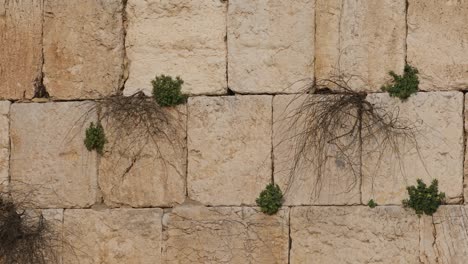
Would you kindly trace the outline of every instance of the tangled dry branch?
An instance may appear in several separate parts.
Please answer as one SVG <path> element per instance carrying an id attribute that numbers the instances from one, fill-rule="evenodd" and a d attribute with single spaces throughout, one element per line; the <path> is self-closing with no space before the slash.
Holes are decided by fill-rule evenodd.
<path id="1" fill-rule="evenodd" d="M 54 263 L 59 263 L 57 252 L 60 248 L 62 244 L 61 236 L 50 224 L 41 213 L 31 210 L 26 210 L 27 205 L 25 200 L 13 200 L 7 193 L 0 193 L 0 262 L 7 264 L 26 264 L 35 263 L 39 264 Z"/>
<path id="2" fill-rule="evenodd" d="M 316 175 L 313 192 L 317 198 L 321 191 L 325 167 L 330 157 L 339 157 L 347 162 L 354 178 L 346 189 L 347 191 L 352 190 L 362 177 L 362 161 L 367 152 L 363 151 L 363 146 L 369 147 L 374 146 L 372 153 L 377 156 L 377 166 L 381 164 L 384 153 L 391 151 L 395 156 L 400 157 L 402 145 L 409 144 L 417 148 L 416 136 L 417 130 L 413 123 L 401 117 L 398 111 L 390 111 L 381 106 L 371 103 L 367 98 L 367 94 L 363 92 L 356 92 L 349 86 L 347 80 L 341 77 L 334 78 L 318 81 L 306 88 L 304 92 L 293 99 L 288 106 L 287 115 L 296 131 L 291 139 L 295 142 L 293 165 L 290 172 L 288 189 L 294 180 L 299 169 L 313 165 Z M 298 107 L 289 107 L 296 102 L 300 102 Z"/>
<path id="3" fill-rule="evenodd" d="M 157 158 L 164 161 L 164 155 L 161 148 L 161 142 L 165 142 L 174 149 L 183 148 L 183 142 L 180 136 L 181 134 L 185 135 L 185 127 L 182 121 L 186 114 L 177 107 L 163 107 L 156 103 L 153 98 L 148 97 L 141 91 L 129 96 L 118 95 L 105 97 L 95 102 L 80 119 L 81 125 L 84 125 L 96 112 L 98 116 L 98 122 L 103 124 L 107 140 L 105 151 L 107 153 L 111 153 L 115 151 L 132 157 L 132 159 L 137 159 L 140 154 L 141 156 L 144 149 L 149 143 L 154 147 L 157 153 Z"/>

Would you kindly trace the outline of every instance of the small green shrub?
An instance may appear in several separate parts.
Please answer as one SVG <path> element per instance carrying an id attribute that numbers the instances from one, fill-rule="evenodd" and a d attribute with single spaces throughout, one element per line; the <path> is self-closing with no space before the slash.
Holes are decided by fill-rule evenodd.
<path id="1" fill-rule="evenodd" d="M 179 76 L 174 80 L 171 76 L 161 75 L 155 77 L 155 79 L 151 81 L 153 88 L 153 96 L 156 101 L 159 105 L 164 107 L 167 106 L 172 106 L 185 103 L 187 99 L 187 96 L 181 93 L 181 87 L 184 82 Z"/>
<path id="2" fill-rule="evenodd" d="M 374 208 L 379 204 L 375 203 L 375 202 L 372 198 L 367 204 L 370 208 Z"/>
<path id="3" fill-rule="evenodd" d="M 99 122 L 96 126 L 92 121 L 90 125 L 86 130 L 86 133 L 84 143 L 86 147 L 91 152 L 94 148 L 99 154 L 103 154 L 103 152 L 104 146 L 107 140 L 106 141 L 104 130 L 101 124 Z"/>
<path id="4" fill-rule="evenodd" d="M 283 202 L 283 195 L 281 190 L 279 186 L 275 184 L 271 183 L 266 186 L 265 190 L 263 190 L 260 194 L 259 198 L 256 199 L 256 204 L 260 207 L 262 212 L 266 214 L 271 215 L 275 214 L 281 207 Z"/>
<path id="5" fill-rule="evenodd" d="M 416 93 L 418 90 L 419 80 L 417 75 L 419 70 L 407 64 L 404 69 L 404 73 L 403 76 L 398 75 L 392 71 L 388 73 L 393 77 L 393 84 L 382 86 L 382 90 L 387 92 L 393 97 L 397 97 L 401 99 L 401 100 L 405 100 L 411 96 L 411 94 Z"/>
<path id="6" fill-rule="evenodd" d="M 409 195 L 409 199 L 403 200 L 403 206 L 413 208 L 419 216 L 424 213 L 427 215 L 431 215 L 436 212 L 439 206 L 444 203 L 445 195 L 443 192 L 439 193 L 438 188 L 438 182 L 435 178 L 429 188 L 421 179 L 417 179 L 417 186 L 408 186 L 407 189 Z"/>

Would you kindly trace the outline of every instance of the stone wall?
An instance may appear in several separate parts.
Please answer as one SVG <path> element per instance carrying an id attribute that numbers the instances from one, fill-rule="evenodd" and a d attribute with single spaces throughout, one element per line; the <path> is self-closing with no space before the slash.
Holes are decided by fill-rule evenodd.
<path id="1" fill-rule="evenodd" d="M 37 208 L 52 220 L 69 246 L 59 249 L 61 263 L 428 263 L 466 263 L 468 256 L 468 161 L 465 154 L 465 135 L 468 131 L 468 99 L 463 92 L 468 91 L 468 0 L 390 0 L 372 1 L 350 0 L 74 0 L 0 0 L 0 188 L 11 190 L 13 195 L 29 193 Z M 293 160 L 293 143 L 288 135 L 294 125 L 287 123 L 282 116 L 307 83 L 337 74 L 354 77 L 349 82 L 356 90 L 366 92 L 368 100 L 418 124 L 417 147 L 405 149 L 398 159 L 386 152 L 382 159 L 367 154 L 359 163 L 359 174 L 356 179 L 338 157 L 327 165 L 319 196 L 312 194 L 317 177 L 314 168 L 303 168 L 292 183 L 287 172 Z M 179 76 L 184 80 L 183 92 L 190 95 L 187 104 L 178 107 L 170 119 L 181 127 L 173 136 L 182 144 L 155 143 L 129 142 L 144 145 L 142 152 L 135 155 L 122 150 L 106 150 L 103 155 L 88 151 L 83 144 L 85 128 L 98 119 L 97 113 L 88 112 L 100 98 L 121 93 L 128 96 L 140 90 L 151 95 L 151 79 L 160 74 Z M 441 191 L 446 193 L 448 203 L 432 216 L 419 217 L 412 211 L 401 207 L 401 200 L 407 197 L 406 186 L 415 184 L 419 178 L 427 182 L 438 178 Z M 380 87 L 390 80 L 389 71 L 402 72 L 406 62 L 420 70 L 420 92 L 403 102 L 381 92 Z M 285 191 L 285 206 L 274 216 L 263 215 L 254 201 L 269 182 L 273 181 Z M 121 143 L 129 139 L 109 135 L 109 140 Z M 365 205 L 372 198 L 380 205 L 372 209 Z"/>

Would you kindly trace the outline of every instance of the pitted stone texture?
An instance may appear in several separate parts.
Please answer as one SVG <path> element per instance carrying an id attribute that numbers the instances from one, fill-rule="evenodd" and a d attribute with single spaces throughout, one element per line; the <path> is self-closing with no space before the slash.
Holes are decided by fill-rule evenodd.
<path id="1" fill-rule="evenodd" d="M 419 70 L 420 85 L 420 89 L 433 91 L 442 90 L 456 90 L 468 88 L 468 45 L 465 43 L 468 38 L 468 1 L 464 0 L 448 0 L 444 1 L 432 0 L 409 0 L 408 3 L 408 62 Z"/>
<path id="2" fill-rule="evenodd" d="M 272 111 L 271 106 L 272 96 L 229 96 L 227 97 L 193 97 L 189 99 L 188 108 L 188 178 L 187 183 L 189 197 L 206 205 L 255 205 L 255 200 L 259 194 L 271 180 L 271 133 Z"/>
<path id="3" fill-rule="evenodd" d="M 129 205 L 133 207 L 168 206 L 183 202 L 185 198 L 186 160 L 186 106 L 175 108 L 164 108 L 164 117 L 170 122 L 166 124 L 161 124 L 159 128 L 167 134 L 154 135 L 155 137 L 148 135 L 146 130 L 141 127 L 137 128 L 123 128 L 110 119 L 103 124 L 108 142 L 105 147 L 105 154 L 100 158 L 99 171 L 99 183 L 105 203 L 111 206 Z"/>
<path id="4" fill-rule="evenodd" d="M 306 105 L 310 105 L 311 100 L 326 100 L 327 96 L 320 96 L 276 95 L 273 101 L 273 151 L 275 172 L 274 176 L 275 182 L 279 184 L 284 193 L 286 205 L 305 205 L 320 204 L 324 205 L 343 204 L 355 204 L 360 203 L 360 179 L 353 174 L 353 168 L 349 162 L 337 151 L 331 145 L 327 145 L 327 156 L 328 160 L 321 170 L 319 170 L 317 164 L 313 162 L 308 162 L 302 159 L 295 167 L 297 157 L 300 151 L 304 132 L 308 130 L 306 117 L 310 115 L 311 109 L 301 111 L 302 107 Z M 303 155 L 316 155 L 315 150 L 310 149 L 306 149 Z"/>
<path id="5" fill-rule="evenodd" d="M 229 1 L 228 28 L 228 62 L 229 88 L 236 92 L 245 93 L 293 93 L 302 90 L 306 84 L 311 83 L 314 77 L 314 40 L 315 28 L 314 24 L 315 10 L 315 1 L 311 0 L 288 1 L 274 0 L 257 1 L 245 0 Z"/>
<path id="6" fill-rule="evenodd" d="M 10 169 L 11 179 L 11 185 L 14 191 L 20 195 L 28 194 L 39 208 L 55 208 L 86 207 L 92 205 L 96 200 L 97 162 L 96 153 L 88 151 L 83 143 L 86 129 L 91 121 L 96 121 L 96 116 L 92 113 L 86 114 L 93 103 L 89 102 L 62 102 L 58 103 L 20 103 L 12 105 L 10 114 L 11 120 L 11 165 Z"/>
<path id="7" fill-rule="evenodd" d="M 291 209 L 291 259 L 291 264 L 309 263 L 419 263 L 419 221 L 416 215 L 399 207 L 378 207 L 373 209 L 361 206 L 351 207 L 295 207 Z"/>
<path id="8" fill-rule="evenodd" d="M 468 235 L 465 227 L 468 225 L 468 206 L 451 205 L 449 206 L 441 206 L 433 216 L 423 216 L 421 219 L 421 259 L 422 263 L 438 263 L 442 264 L 461 263 L 465 263 L 468 256 Z"/>
<path id="9" fill-rule="evenodd" d="M 108 0 L 101 1 L 89 0 L 77 1 L 69 0 L 63 1 L 45 0 L 44 35 L 44 83 L 51 97 L 69 99 L 97 98 L 108 95 L 116 91 L 121 87 L 123 79 L 124 51 L 123 10 L 123 0 L 114 1 Z"/>
<path id="10" fill-rule="evenodd" d="M 396 98 L 391 98 L 386 94 L 373 94 L 368 96 L 368 100 L 400 120 L 403 126 L 413 126 L 415 144 L 410 139 L 398 138 L 398 149 L 390 145 L 384 146 L 381 139 L 369 141 L 364 145 L 363 162 L 363 174 L 362 199 L 364 203 L 373 198 L 378 204 L 401 204 L 402 199 L 407 198 L 407 186 L 416 184 L 416 179 L 421 179 L 429 185 L 434 178 L 439 180 L 439 189 L 446 194 L 448 202 L 455 203 L 461 201 L 463 194 L 463 157 L 464 153 L 463 124 L 463 92 L 439 92 L 437 93 L 419 93 L 411 96 L 405 103 Z"/>
<path id="11" fill-rule="evenodd" d="M 349 84 L 355 91 L 380 91 L 381 86 L 391 79 L 388 72 L 392 70 L 398 73 L 403 72 L 405 62 L 406 14 L 405 0 L 360 1 L 350 0 L 317 0 L 317 16 L 315 52 L 316 56 L 315 75 L 318 80 L 327 79 L 333 76 L 342 75 L 351 78 Z"/>
<path id="12" fill-rule="evenodd" d="M 178 207 L 165 215 L 163 221 L 165 227 L 163 257 L 164 263 L 230 263 L 234 264 L 255 263 L 287 263 L 288 259 L 289 227 L 288 210 L 280 210 L 276 215 L 270 216 L 264 214 L 255 208 L 225 207 Z"/>
<path id="13" fill-rule="evenodd" d="M 64 230 L 65 242 L 74 247 L 69 249 L 65 248 L 64 263 L 78 263 L 82 264 L 93 263 L 101 263 L 105 264 L 122 263 L 156 264 L 161 263 L 161 240 L 162 224 L 161 226 L 162 213 L 162 209 L 118 209 L 97 211 L 93 210 L 87 210 L 74 209 L 70 210 L 66 210 L 64 216 Z"/>
<path id="14" fill-rule="evenodd" d="M 223 94 L 227 92 L 226 73 L 226 45 L 225 41 L 226 31 L 226 18 L 227 2 L 216 0 L 182 0 L 170 1 L 148 0 L 129 0 L 126 8 L 128 25 L 126 39 L 126 48 L 129 61 L 129 78 L 126 83 L 124 93 L 128 95 L 140 90 L 149 95 L 152 89 L 151 82 L 156 76 L 162 74 L 181 77 L 184 81 L 182 92 L 190 94 Z"/>
<path id="15" fill-rule="evenodd" d="M 10 101 L 0 101 L 0 190 L 4 186 L 8 185 L 9 174 L 10 150 L 10 143 L 9 134 L 10 128 L 9 121 Z"/>
<path id="16" fill-rule="evenodd" d="M 42 23 L 43 7 L 42 0 L 18 1 L 4 0 L 0 0 L 0 98 L 5 99 L 13 99 L 32 98 L 34 93 L 35 80 L 41 76 L 42 61 Z"/>

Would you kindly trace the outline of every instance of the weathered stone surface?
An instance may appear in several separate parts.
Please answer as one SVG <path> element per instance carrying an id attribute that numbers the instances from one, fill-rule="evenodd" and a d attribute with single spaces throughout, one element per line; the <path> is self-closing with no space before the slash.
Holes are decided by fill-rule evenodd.
<path id="1" fill-rule="evenodd" d="M 82 264 L 91 263 L 129 263 L 150 264 L 161 263 L 161 240 L 162 224 L 161 226 L 162 213 L 162 209 L 123 209 L 105 210 L 101 211 L 73 209 L 74 210 L 66 210 L 64 216 L 64 234 L 66 243 L 73 245 L 74 248 L 70 249 L 65 248 L 64 263 L 78 263 Z"/>
<path id="2" fill-rule="evenodd" d="M 360 203 L 360 178 L 354 176 L 352 167 L 349 163 L 332 145 L 328 144 L 326 149 L 328 159 L 321 170 L 313 158 L 309 158 L 310 162 L 302 159 L 295 167 L 297 157 L 301 151 L 302 147 L 300 146 L 303 141 L 304 132 L 308 130 L 306 116 L 309 116 L 311 109 L 300 112 L 301 107 L 311 100 L 326 100 L 327 96 L 315 96 L 311 97 L 292 95 L 276 95 L 273 101 L 273 137 L 274 175 L 275 183 L 278 183 L 285 194 L 285 204 L 290 205 L 302 205 L 323 204 L 327 205 L 340 204 L 355 204 Z M 306 149 L 303 154 L 315 156 L 316 152 L 312 149 Z"/>
<path id="3" fill-rule="evenodd" d="M 314 40 L 315 28 L 314 24 L 315 14 L 315 1 L 311 0 L 288 1 L 274 0 L 259 1 L 239 0 L 229 2 L 228 27 L 228 53 L 229 61 L 228 66 L 229 88 L 239 93 L 287 93 L 298 92 L 307 84 L 312 82 L 314 75 Z"/>
<path id="4" fill-rule="evenodd" d="M 368 207 L 295 207 L 291 209 L 291 238 L 292 242 L 290 255 L 292 264 L 308 263 L 419 263 L 419 221 L 416 215 L 399 207 L 379 207 L 372 209 Z"/>
<path id="5" fill-rule="evenodd" d="M 0 101 L 0 187 L 8 185 L 9 173 L 9 161 L 10 149 L 9 128 L 9 119 L 10 101 Z"/>
<path id="6" fill-rule="evenodd" d="M 410 97 L 406 102 L 402 102 L 398 99 L 391 98 L 386 94 L 373 94 L 368 96 L 369 101 L 382 108 L 388 113 L 399 119 L 403 125 L 413 127 L 414 135 L 417 145 L 413 143 L 411 138 L 398 137 L 398 150 L 387 141 L 385 146 L 381 139 L 369 141 L 364 145 L 362 199 L 364 203 L 372 198 L 379 204 L 401 204 L 402 199 L 407 198 L 406 186 L 415 185 L 417 179 L 421 179 L 429 185 L 433 179 L 438 179 L 440 190 L 446 193 L 448 202 L 456 203 L 462 199 L 463 191 L 463 115 L 463 94 L 459 92 L 440 92 L 436 93 L 419 93 Z"/>
<path id="7" fill-rule="evenodd" d="M 95 121 L 95 114 L 84 115 L 92 104 L 87 102 L 63 102 L 59 103 L 21 103 L 12 105 L 10 114 L 11 120 L 11 138 L 12 142 L 10 167 L 11 183 L 12 188 L 19 194 L 28 193 L 33 201 L 41 208 L 58 208 L 81 207 L 89 206 L 96 201 L 97 161 L 96 152 L 88 152 L 83 143 L 86 129 L 91 121 Z"/>
<path id="8" fill-rule="evenodd" d="M 24 97 L 29 98 L 33 97 L 35 80 L 41 76 L 42 60 L 42 21 L 43 7 L 42 0 L 20 1 L 0 0 L 0 98 L 7 99 L 20 99 Z"/>
<path id="9" fill-rule="evenodd" d="M 89 0 L 77 1 L 65 1 L 45 0 L 44 35 L 44 83 L 50 95 L 54 97 L 70 99 L 79 98 L 96 98 L 111 94 L 121 87 L 123 80 L 124 50 L 123 11 L 123 0 L 113 1 L 108 0 L 102 1 Z"/>
<path id="10" fill-rule="evenodd" d="M 388 72 L 392 70 L 399 73 L 403 71 L 405 62 L 406 16 L 405 0 L 362 1 L 346 0 L 317 0 L 317 9 L 315 55 L 316 55 L 315 74 L 317 79 L 326 79 L 332 76 L 341 75 L 352 77 L 348 84 L 355 90 L 364 91 L 379 91 L 381 86 L 390 79 Z"/>
<path id="11" fill-rule="evenodd" d="M 288 263 L 288 245 L 289 239 L 288 235 L 289 229 L 288 210 L 281 210 L 274 216 L 265 215 L 257 209 L 253 208 L 225 207 L 177 207 L 164 216 L 163 222 L 165 227 L 163 257 L 164 263 L 237 263 L 241 264 L 248 263 Z"/>
<path id="12" fill-rule="evenodd" d="M 225 41 L 226 31 L 226 15 L 227 5 L 226 1 L 210 0 L 200 0 L 196 1 L 188 0 L 167 1 L 147 0 L 129 0 L 127 6 L 127 19 L 128 25 L 126 39 L 126 46 L 129 63 L 129 78 L 126 83 L 125 94 L 132 94 L 141 89 L 151 95 L 151 81 L 157 75 L 163 74 L 181 77 L 184 81 L 183 92 L 190 94 L 223 94 L 227 91 L 226 74 L 226 45 Z"/>
<path id="13" fill-rule="evenodd" d="M 184 201 L 186 192 L 185 182 L 186 178 L 186 106 L 175 108 L 167 108 L 163 110 L 165 114 L 164 118 L 168 118 L 169 124 L 160 124 L 160 129 L 165 133 L 155 137 L 150 136 L 143 127 L 119 127 L 119 123 L 109 119 L 107 125 L 105 122 L 104 127 L 108 141 L 105 148 L 105 154 L 100 158 L 99 171 L 99 182 L 105 203 L 111 206 L 128 205 L 136 207 L 163 206 L 167 207 Z"/>
<path id="14" fill-rule="evenodd" d="M 464 0 L 439 1 L 435 0 L 408 0 L 408 36 L 407 40 L 408 48 L 408 62 L 417 68 L 420 72 L 420 88 L 424 90 L 443 90 L 468 89 L 468 45 L 465 43 L 468 38 L 468 2 Z"/>
<path id="15" fill-rule="evenodd" d="M 421 259 L 422 263 L 439 263 L 443 264 L 456 263 L 465 263 L 468 256 L 468 237 L 466 227 L 468 224 L 468 208 L 465 206 L 451 205 L 449 206 L 441 206 L 438 210 L 432 217 L 428 216 L 423 216 L 421 219 Z"/>
<path id="16" fill-rule="evenodd" d="M 189 197 L 207 205 L 254 205 L 257 196 L 271 180 L 271 111 L 272 96 L 231 96 L 227 97 L 193 97 L 188 100 L 188 178 L 187 182 Z"/>

